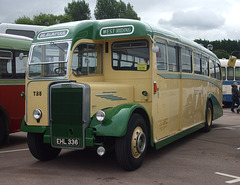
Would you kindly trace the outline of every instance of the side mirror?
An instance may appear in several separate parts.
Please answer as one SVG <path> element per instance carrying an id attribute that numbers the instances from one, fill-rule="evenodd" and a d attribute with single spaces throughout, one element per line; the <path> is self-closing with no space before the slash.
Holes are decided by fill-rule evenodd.
<path id="1" fill-rule="evenodd" d="M 159 47 L 158 46 L 154 44 L 152 48 L 152 51 L 155 53 L 159 52 Z"/>
<path id="2" fill-rule="evenodd" d="M 22 53 L 19 54 L 19 59 L 22 60 L 23 60 L 24 57 L 27 57 L 27 55 L 25 55 Z"/>

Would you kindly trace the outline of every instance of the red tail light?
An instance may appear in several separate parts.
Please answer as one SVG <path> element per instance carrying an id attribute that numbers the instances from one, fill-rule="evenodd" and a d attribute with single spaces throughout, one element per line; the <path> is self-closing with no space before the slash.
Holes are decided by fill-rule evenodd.
<path id="1" fill-rule="evenodd" d="M 157 84 L 155 80 L 154 83 L 154 95 L 157 91 Z"/>

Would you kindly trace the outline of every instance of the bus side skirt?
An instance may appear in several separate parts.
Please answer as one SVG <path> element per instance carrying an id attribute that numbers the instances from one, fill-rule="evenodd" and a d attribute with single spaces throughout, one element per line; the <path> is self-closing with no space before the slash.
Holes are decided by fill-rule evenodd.
<path id="1" fill-rule="evenodd" d="M 190 134 L 197 131 L 198 130 L 199 130 L 205 126 L 205 123 L 202 123 L 198 124 L 194 126 L 180 132 L 173 135 L 167 137 L 160 140 L 156 143 L 155 142 L 155 147 L 157 150 L 173 142 Z"/>

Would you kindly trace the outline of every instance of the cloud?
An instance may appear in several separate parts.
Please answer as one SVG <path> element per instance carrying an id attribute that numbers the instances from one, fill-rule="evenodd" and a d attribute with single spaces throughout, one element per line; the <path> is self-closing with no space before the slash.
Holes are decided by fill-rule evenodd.
<path id="1" fill-rule="evenodd" d="M 224 25 L 225 21 L 225 19 L 222 15 L 218 14 L 213 11 L 208 9 L 200 8 L 201 9 L 187 10 L 189 11 L 178 10 L 173 13 L 171 18 L 172 19 L 168 20 L 161 19 L 157 22 L 161 25 L 167 24 L 168 26 L 180 28 L 185 28 L 203 30 L 210 30 L 214 29 L 219 28 Z"/>

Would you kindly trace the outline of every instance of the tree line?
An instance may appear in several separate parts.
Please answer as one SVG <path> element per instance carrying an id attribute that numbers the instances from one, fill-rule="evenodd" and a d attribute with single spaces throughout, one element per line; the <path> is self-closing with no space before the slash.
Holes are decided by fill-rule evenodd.
<path id="1" fill-rule="evenodd" d="M 30 17 L 23 15 L 25 16 L 20 17 L 16 20 L 15 21 L 16 24 L 20 24 L 39 25 L 48 26 L 60 23 L 75 21 L 84 20 L 89 20 L 92 18 L 91 15 L 91 11 L 89 7 L 89 4 L 84 1 L 86 0 L 76 0 L 78 1 L 73 0 L 72 2 L 67 5 L 64 9 L 65 14 L 61 15 L 46 14 L 42 13 L 38 14 L 39 15 L 34 15 L 32 19 Z M 119 1 L 115 0 L 97 0 L 95 9 L 94 10 L 94 15 L 97 20 L 101 19 L 120 18 L 126 18 L 140 20 L 140 18 L 134 10 L 132 5 L 129 3 L 125 4 L 122 0 Z"/>
<path id="2" fill-rule="evenodd" d="M 32 19 L 26 16 L 20 17 L 15 21 L 16 24 L 20 24 L 39 25 L 48 26 L 61 23 L 75 21 L 84 20 L 88 20 L 92 19 L 91 15 L 91 11 L 89 7 L 89 4 L 84 1 L 86 0 L 73 0 L 70 4 L 69 2 L 65 8 L 64 6 L 64 15 L 59 15 L 47 14 L 41 13 L 37 15 L 34 15 Z M 100 20 L 100 19 L 123 18 L 141 20 L 141 19 L 134 10 L 132 5 L 129 3 L 125 3 L 121 0 L 120 1 L 114 0 L 97 0 L 94 12 L 95 19 Z M 232 53 L 240 59 L 240 41 L 232 40 L 222 40 L 212 41 L 197 39 L 194 41 L 206 47 L 210 44 L 214 45 L 212 51 L 216 54 L 218 58 L 228 58 Z M 234 52 L 238 50 L 239 52 Z"/>
<path id="3" fill-rule="evenodd" d="M 240 58 L 240 41 L 234 40 L 221 40 L 211 41 L 199 39 L 194 40 L 194 41 L 206 47 L 210 44 L 214 47 L 213 48 L 212 52 L 216 54 L 219 59 L 225 58 L 228 59 L 230 55 L 233 55 L 237 57 L 238 58 Z"/>

